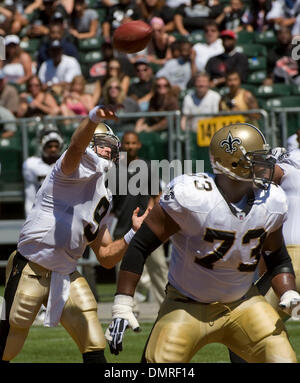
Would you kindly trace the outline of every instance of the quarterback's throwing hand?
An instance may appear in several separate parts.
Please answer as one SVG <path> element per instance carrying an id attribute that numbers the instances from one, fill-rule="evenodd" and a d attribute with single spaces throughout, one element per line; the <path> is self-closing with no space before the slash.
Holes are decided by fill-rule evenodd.
<path id="1" fill-rule="evenodd" d="M 133 305 L 133 298 L 130 296 L 119 294 L 115 296 L 114 303 L 112 307 L 112 317 L 113 319 L 105 333 L 105 337 L 109 344 L 111 353 L 117 355 L 123 350 L 122 344 L 124 333 L 127 327 L 131 328 L 135 331 L 139 331 L 140 327 L 138 322 L 132 311 Z"/>
<path id="2" fill-rule="evenodd" d="M 279 307 L 289 315 L 295 320 L 300 320 L 300 296 L 298 292 L 293 290 L 288 290 L 281 296 L 279 304 Z"/>
<path id="3" fill-rule="evenodd" d="M 93 122 L 98 124 L 104 120 L 118 120 L 118 118 L 115 113 L 117 109 L 123 107 L 121 106 L 123 105 L 119 104 L 115 106 L 107 105 L 108 106 L 100 105 L 99 105 L 93 108 L 89 113 L 89 119 Z"/>

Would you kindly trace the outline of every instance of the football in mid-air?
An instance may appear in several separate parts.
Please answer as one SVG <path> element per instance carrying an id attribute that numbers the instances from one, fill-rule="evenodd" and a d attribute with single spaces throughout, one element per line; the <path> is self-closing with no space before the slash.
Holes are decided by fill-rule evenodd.
<path id="1" fill-rule="evenodd" d="M 146 47 L 150 40 L 152 35 L 152 30 L 151 26 L 140 20 L 135 21 L 131 21 L 123 24 L 114 31 L 113 38 L 113 45 L 118 51 L 128 53 L 134 53 L 138 52 L 142 50 Z"/>

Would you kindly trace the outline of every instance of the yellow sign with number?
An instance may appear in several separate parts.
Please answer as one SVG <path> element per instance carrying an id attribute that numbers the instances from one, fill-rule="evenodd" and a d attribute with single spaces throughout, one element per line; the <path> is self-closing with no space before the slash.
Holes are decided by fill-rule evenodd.
<path id="1" fill-rule="evenodd" d="M 206 119 L 202 119 L 198 121 L 197 140 L 197 144 L 201 147 L 205 147 L 209 146 L 212 136 L 220 129 L 225 126 L 239 122 L 245 122 L 245 119 L 243 115 L 237 115 L 233 116 L 222 116 L 211 118 Z"/>

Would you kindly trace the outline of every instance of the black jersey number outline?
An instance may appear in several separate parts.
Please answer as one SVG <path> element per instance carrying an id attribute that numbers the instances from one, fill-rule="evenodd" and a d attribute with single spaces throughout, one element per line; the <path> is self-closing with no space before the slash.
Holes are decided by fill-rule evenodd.
<path id="1" fill-rule="evenodd" d="M 203 258 L 199 258 L 195 257 L 194 262 L 208 269 L 213 269 L 214 263 L 219 260 L 223 258 L 232 246 L 235 240 L 235 232 L 229 231 L 225 231 L 207 228 L 203 239 L 208 242 L 212 243 L 216 240 L 222 240 L 220 246 Z M 242 240 L 242 244 L 248 244 L 251 239 L 258 239 L 258 245 L 251 249 L 250 258 L 255 258 L 255 262 L 251 264 L 246 264 L 242 263 L 238 266 L 238 270 L 242 272 L 251 272 L 255 270 L 260 256 L 260 251 L 267 234 L 263 228 L 249 230 L 243 237 Z"/>
<path id="2" fill-rule="evenodd" d="M 94 241 L 96 238 L 99 231 L 99 226 L 102 219 L 106 214 L 108 210 L 110 205 L 109 202 L 105 196 L 103 196 L 100 200 L 95 209 L 93 217 L 94 221 L 99 225 L 94 233 L 92 231 L 92 226 L 91 224 L 87 224 L 84 229 L 84 234 L 86 237 L 89 243 Z M 102 213 L 101 209 L 103 209 Z"/>

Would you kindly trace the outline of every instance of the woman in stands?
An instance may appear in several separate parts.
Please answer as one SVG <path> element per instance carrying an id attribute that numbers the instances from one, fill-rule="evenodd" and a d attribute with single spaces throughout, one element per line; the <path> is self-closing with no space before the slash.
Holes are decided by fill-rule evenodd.
<path id="1" fill-rule="evenodd" d="M 6 56 L 6 60 L 2 61 L 0 59 L 0 67 L 2 67 L 3 71 L 8 82 L 20 84 L 24 83 L 29 79 L 32 74 L 32 60 L 29 54 L 22 50 L 20 46 L 20 38 L 16 35 L 9 35 L 5 37 Z"/>
<path id="2" fill-rule="evenodd" d="M 71 22 L 71 26 L 70 31 L 71 35 L 77 39 L 83 39 L 92 38 L 97 36 L 101 34 L 101 29 L 99 26 L 98 15 L 96 11 L 92 9 L 87 9 L 87 7 L 84 0 L 75 0 L 73 10 L 70 18 Z"/>
<path id="3" fill-rule="evenodd" d="M 153 30 L 152 38 L 147 48 L 147 57 L 150 62 L 163 65 L 166 61 L 172 58 L 172 54 L 170 46 L 176 40 L 175 37 L 169 34 L 164 31 L 165 24 L 162 18 L 156 17 L 151 19 L 150 24 Z"/>
<path id="4" fill-rule="evenodd" d="M 20 104 L 19 109 L 17 113 L 18 117 L 28 117 L 50 115 L 56 115 L 60 113 L 60 109 L 55 99 L 49 92 L 45 92 L 42 88 L 42 84 L 38 76 L 34 75 L 29 78 L 26 84 L 27 92 L 22 93 L 20 96 Z"/>
<path id="5" fill-rule="evenodd" d="M 149 106 L 149 111 L 173 111 L 179 109 L 178 95 L 174 90 L 166 77 L 158 77 L 155 81 L 153 86 L 152 95 Z M 137 121 L 136 126 L 136 132 L 139 133 L 143 131 L 149 132 L 167 130 L 167 117 L 151 117 L 146 119 L 145 118 L 141 118 Z"/>
<path id="6" fill-rule="evenodd" d="M 90 110 L 95 106 L 92 95 L 85 93 L 85 89 L 86 81 L 82 75 L 78 75 L 73 78 L 70 86 L 70 90 L 65 92 L 63 100 L 61 106 L 61 111 L 63 116 L 87 115 L 89 110 Z"/>

